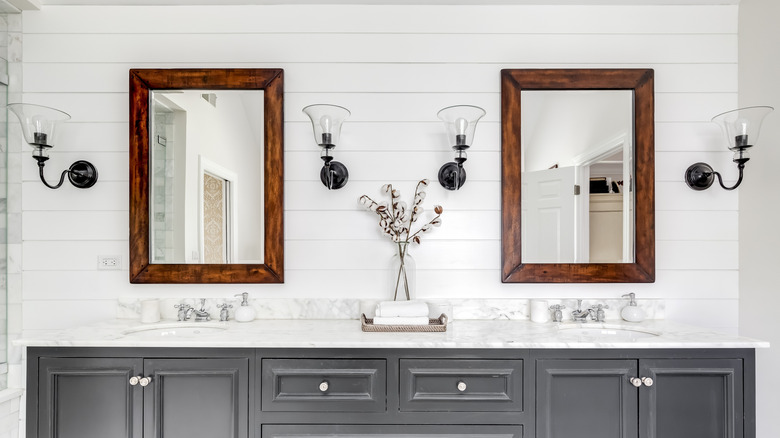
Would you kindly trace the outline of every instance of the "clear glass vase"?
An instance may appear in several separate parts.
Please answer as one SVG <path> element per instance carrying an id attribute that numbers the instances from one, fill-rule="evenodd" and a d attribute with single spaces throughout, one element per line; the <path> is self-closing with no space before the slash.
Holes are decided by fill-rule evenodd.
<path id="1" fill-rule="evenodd" d="M 391 258 L 390 277 L 390 290 L 394 301 L 398 301 L 411 300 L 415 298 L 416 286 L 416 263 L 409 252 L 410 247 L 409 242 L 397 242 L 396 254 Z"/>

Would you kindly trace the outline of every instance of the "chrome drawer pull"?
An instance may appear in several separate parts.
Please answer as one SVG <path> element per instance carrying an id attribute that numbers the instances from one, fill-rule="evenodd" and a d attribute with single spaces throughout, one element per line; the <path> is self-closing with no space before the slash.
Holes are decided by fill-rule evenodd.
<path id="1" fill-rule="evenodd" d="M 458 391 L 463 392 L 467 389 L 467 385 L 465 382 L 461 381 L 460 380 L 457 384 L 457 387 Z"/>
<path id="2" fill-rule="evenodd" d="M 319 389 L 321 392 L 325 392 L 329 389 L 329 385 L 327 381 L 324 381 L 319 384 Z"/>
<path id="3" fill-rule="evenodd" d="M 643 377 L 641 380 L 642 384 L 643 382 L 645 386 L 650 387 L 654 384 L 653 379 L 648 377 Z"/>
<path id="4" fill-rule="evenodd" d="M 636 377 L 632 377 L 629 379 L 631 384 L 636 387 L 640 387 L 642 384 L 642 379 L 640 379 Z"/>

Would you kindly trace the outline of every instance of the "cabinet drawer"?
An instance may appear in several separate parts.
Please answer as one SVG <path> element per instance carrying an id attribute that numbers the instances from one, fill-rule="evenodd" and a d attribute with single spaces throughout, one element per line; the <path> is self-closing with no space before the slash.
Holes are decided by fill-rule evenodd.
<path id="1" fill-rule="evenodd" d="M 386 361 L 382 360 L 272 359 L 262 359 L 262 411 L 291 412 L 305 411 L 312 412 L 343 411 L 356 412 L 379 412 L 385 410 L 386 396 Z"/>
<path id="2" fill-rule="evenodd" d="M 476 426 L 470 425 L 263 425 L 259 436 L 263 438 L 370 438 L 523 438 L 523 426 L 519 425 L 511 426 L 483 425 Z"/>
<path id="3" fill-rule="evenodd" d="M 402 359 L 400 363 L 401 381 L 401 411 L 434 411 L 519 412 L 523 411 L 523 360 L 473 360 L 465 359 L 443 360 L 428 360 Z"/>

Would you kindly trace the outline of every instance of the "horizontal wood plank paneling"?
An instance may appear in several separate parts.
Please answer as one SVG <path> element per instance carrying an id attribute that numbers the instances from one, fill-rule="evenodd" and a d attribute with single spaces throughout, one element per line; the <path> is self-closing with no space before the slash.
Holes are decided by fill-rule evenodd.
<path id="1" fill-rule="evenodd" d="M 189 62 L 193 63 L 238 62 L 245 59 L 254 59 L 266 62 L 383 62 L 406 63 L 410 62 L 463 63 L 512 63 L 532 61 L 538 63 L 733 63 L 737 52 L 737 38 L 735 34 L 675 35 L 629 34 L 616 35 L 594 34 L 471 34 L 467 33 L 445 34 L 307 34 L 103 34 L 98 38 L 88 34 L 61 34 L 54 37 L 48 34 L 25 34 L 25 62 Z M 322 50 L 332 47 L 338 50 Z"/>
<path id="2" fill-rule="evenodd" d="M 738 241 L 738 230 L 732 226 L 738 221 L 738 212 L 734 211 L 657 211 L 656 216 L 656 232 L 657 240 L 706 241 Z"/>
<path id="3" fill-rule="evenodd" d="M 657 241 L 656 246 L 657 261 L 656 266 L 660 269 L 689 270 L 738 270 L 738 241 Z"/>
<path id="4" fill-rule="evenodd" d="M 737 6 L 710 7 L 706 19 L 701 19 L 701 8 L 686 6 L 663 8 L 648 6 L 634 6 L 629 12 L 623 6 L 571 6 L 563 8 L 559 6 L 410 6 L 403 8 L 391 6 L 333 6 L 303 5 L 287 7 L 281 6 L 209 6 L 184 8 L 175 6 L 159 7 L 152 12 L 145 8 L 123 7 L 62 7 L 47 5 L 46 12 L 26 19 L 24 26 L 26 33 L 147 33 L 151 34 L 272 32 L 317 33 L 349 32 L 364 33 L 382 32 L 389 33 L 459 33 L 466 29 L 474 33 L 660 33 L 686 34 L 691 33 L 736 33 Z"/>
<path id="5" fill-rule="evenodd" d="M 23 101 L 57 107 L 72 114 L 46 167 L 49 180 L 76 159 L 88 159 L 98 166 L 100 182 L 88 191 L 66 185 L 55 192 L 42 186 L 26 145 L 12 144 L 24 152 L 18 167 L 23 194 L 21 263 L 25 329 L 58 328 L 113 317 L 114 300 L 121 296 L 228 296 L 245 291 L 261 297 L 387 298 L 385 289 L 375 283 L 385 274 L 394 245 L 378 234 L 375 216 L 361 210 L 356 201 L 361 194 L 380 197 L 379 186 L 393 182 L 408 201 L 418 178 L 432 179 L 424 207 L 444 205 L 443 225 L 411 250 L 418 266 L 418 285 L 421 298 L 520 297 L 611 298 L 633 290 L 641 297 L 667 299 L 667 314 L 679 320 L 726 328 L 736 327 L 739 267 L 736 259 L 739 192 L 691 191 L 684 184 L 681 173 L 694 161 L 709 161 L 731 179 L 730 158 L 710 117 L 737 104 L 737 6 L 353 6 L 89 7 L 48 5 L 44 11 L 23 14 Z M 272 67 L 285 69 L 285 138 L 286 284 L 277 285 L 130 285 L 127 280 L 128 138 L 128 69 L 154 67 Z M 657 283 L 636 285 L 506 284 L 500 283 L 500 112 L 499 71 L 503 68 L 655 68 Z M 466 164 L 468 183 L 458 192 L 448 192 L 434 182 L 439 167 L 453 156 L 435 112 L 452 104 L 476 104 L 486 109 Z M 328 192 L 317 179 L 321 162 L 303 106 L 320 102 L 346 105 L 352 112 L 334 155 L 349 167 L 351 178 L 345 189 Z M 119 271 L 97 271 L 98 255 L 121 255 L 124 264 Z M 702 321 L 702 307 L 723 317 Z"/>
<path id="6" fill-rule="evenodd" d="M 250 68 L 284 68 L 286 93 L 373 93 L 382 92 L 431 93 L 496 92 L 498 88 L 498 72 L 505 68 L 620 68 L 624 65 L 587 63 L 579 64 L 536 64 L 532 63 L 460 64 L 456 67 L 448 63 L 416 63 L 413 70 L 407 64 L 381 63 L 282 63 L 255 62 L 251 63 L 235 63 L 227 66 Z M 133 68 L 173 68 L 182 67 L 181 63 L 100 63 L 39 62 L 25 64 L 24 91 L 29 93 L 46 92 L 127 92 L 127 72 Z M 655 70 L 655 91 L 662 93 L 693 93 L 697 92 L 736 93 L 737 64 L 733 63 L 677 64 L 642 64 Z M 455 67 L 458 74 L 452 74 Z"/>
<path id="7" fill-rule="evenodd" d="M 99 177 L 98 184 L 87 190 L 80 190 L 68 185 L 54 191 L 46 187 L 38 180 L 31 180 L 22 184 L 22 191 L 24 195 L 22 199 L 22 208 L 24 212 L 31 211 L 115 211 L 120 210 L 128 212 L 129 196 L 127 177 L 124 182 L 104 181 Z M 102 169 L 98 168 L 99 174 Z"/>

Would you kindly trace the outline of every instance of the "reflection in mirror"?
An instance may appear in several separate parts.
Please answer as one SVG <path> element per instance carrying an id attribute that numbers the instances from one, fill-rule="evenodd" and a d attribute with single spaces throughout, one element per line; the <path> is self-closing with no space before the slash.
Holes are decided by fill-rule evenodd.
<path id="1" fill-rule="evenodd" d="M 151 249 L 152 263 L 263 263 L 263 170 L 259 163 L 263 163 L 263 90 L 155 90 L 151 93 L 152 105 L 150 119 L 152 173 L 151 178 Z"/>
<path id="2" fill-rule="evenodd" d="M 130 111 L 129 166 L 130 198 L 129 275 L 131 283 L 284 283 L 283 176 L 283 69 L 197 69 L 131 69 L 129 83 Z"/>
<path id="3" fill-rule="evenodd" d="M 633 91 L 627 90 L 523 90 L 521 94 L 522 189 L 521 193 L 522 263 L 633 263 L 634 222 L 631 184 L 633 169 Z"/>
<path id="4" fill-rule="evenodd" d="M 649 69 L 506 69 L 501 72 L 502 186 L 502 282 L 653 282 L 655 277 L 654 184 L 654 72 Z"/>

